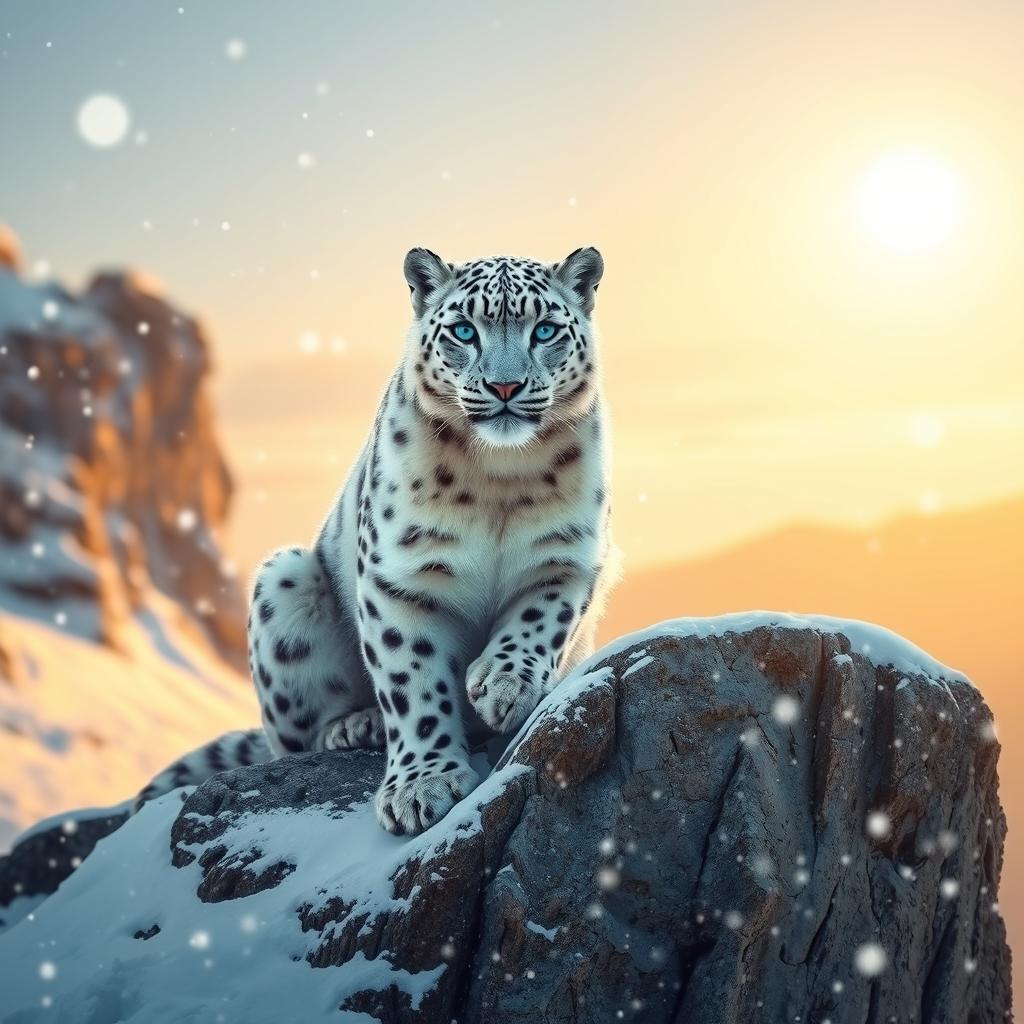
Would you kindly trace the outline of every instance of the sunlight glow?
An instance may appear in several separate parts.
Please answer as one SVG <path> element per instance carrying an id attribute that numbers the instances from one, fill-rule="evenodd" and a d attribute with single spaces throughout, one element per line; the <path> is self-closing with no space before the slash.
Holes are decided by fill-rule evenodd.
<path id="1" fill-rule="evenodd" d="M 862 185 L 859 197 L 860 218 L 865 231 L 883 246 L 904 253 L 914 253 L 935 247 L 948 239 L 962 221 L 964 212 L 962 184 L 947 164 L 941 160 L 920 152 L 902 152 L 884 156 L 871 168 Z"/>

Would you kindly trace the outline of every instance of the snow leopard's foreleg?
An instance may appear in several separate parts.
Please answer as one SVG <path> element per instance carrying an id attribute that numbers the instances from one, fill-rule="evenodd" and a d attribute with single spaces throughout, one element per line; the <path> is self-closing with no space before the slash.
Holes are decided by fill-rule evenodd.
<path id="1" fill-rule="evenodd" d="M 429 595 L 389 581 L 380 572 L 361 576 L 357 586 L 364 659 L 373 680 L 387 732 L 387 769 L 375 799 L 378 819 L 388 831 L 399 834 L 418 834 L 443 817 L 451 807 L 475 787 L 480 777 L 470 765 L 459 700 L 461 669 L 457 628 Z"/>
<path id="2" fill-rule="evenodd" d="M 486 724 L 500 733 L 513 733 L 528 717 L 545 694 L 557 683 L 561 664 L 587 609 L 593 590 L 593 575 L 569 570 L 554 578 L 539 582 L 526 595 L 515 601 L 497 620 L 490 639 L 481 655 L 469 666 L 466 676 L 466 692 L 470 703 Z"/>

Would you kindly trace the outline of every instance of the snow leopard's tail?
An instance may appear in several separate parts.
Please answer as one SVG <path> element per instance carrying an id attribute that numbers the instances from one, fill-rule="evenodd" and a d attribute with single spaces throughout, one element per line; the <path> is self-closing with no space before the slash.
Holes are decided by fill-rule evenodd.
<path id="1" fill-rule="evenodd" d="M 137 813 L 146 802 L 182 786 L 197 785 L 214 775 L 238 767 L 268 762 L 274 759 L 265 732 L 261 727 L 249 730 L 229 732 L 219 738 L 184 755 L 161 772 L 139 792 L 132 807 L 132 814 Z"/>

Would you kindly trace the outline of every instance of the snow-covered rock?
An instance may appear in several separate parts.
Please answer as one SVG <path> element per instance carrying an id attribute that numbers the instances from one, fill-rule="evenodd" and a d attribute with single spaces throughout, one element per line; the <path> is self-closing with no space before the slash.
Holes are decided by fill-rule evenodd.
<path id="1" fill-rule="evenodd" d="M 222 774 L 192 792 L 169 793 L 107 837 L 55 893 L 0 938 L 0 1005 L 9 1021 L 339 1020 L 349 1022 L 653 1022 L 1003 1020 L 1010 1014 L 1009 955 L 997 901 L 1006 822 L 999 804 L 992 717 L 974 686 L 889 633 L 861 625 L 761 614 L 666 623 L 613 644 L 582 666 L 540 706 L 479 788 L 427 833 L 411 839 L 388 836 L 375 823 L 370 797 L 382 770 L 379 754 L 304 755 Z"/>
<path id="2" fill-rule="evenodd" d="M 184 750 L 226 730 L 251 724 L 258 716 L 249 687 L 236 669 L 244 664 L 244 601 L 241 588 L 220 544 L 232 488 L 213 424 L 207 344 L 199 325 L 163 300 L 153 284 L 138 274 L 99 274 L 81 295 L 50 282 L 31 284 L 16 275 L 17 259 L 0 257 L 0 765 L 0 851 L 29 823 L 65 808 L 120 800 Z"/>

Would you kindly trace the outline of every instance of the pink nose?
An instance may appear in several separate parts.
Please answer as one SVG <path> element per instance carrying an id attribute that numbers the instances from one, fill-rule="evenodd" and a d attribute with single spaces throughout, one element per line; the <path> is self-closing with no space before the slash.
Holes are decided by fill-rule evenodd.
<path id="1" fill-rule="evenodd" d="M 484 381 L 484 385 L 501 399 L 507 402 L 523 387 L 525 382 L 497 382 Z"/>

